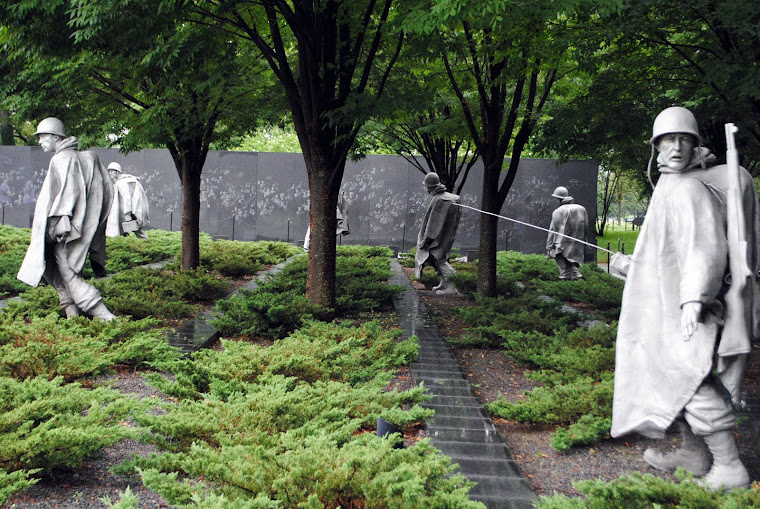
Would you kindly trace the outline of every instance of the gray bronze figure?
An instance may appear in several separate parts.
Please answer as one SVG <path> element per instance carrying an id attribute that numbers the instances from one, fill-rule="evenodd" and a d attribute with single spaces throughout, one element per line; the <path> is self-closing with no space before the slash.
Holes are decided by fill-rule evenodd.
<path id="1" fill-rule="evenodd" d="M 418 236 L 415 260 L 415 268 L 416 278 L 420 278 L 423 268 L 427 265 L 431 265 L 441 280 L 433 289 L 437 295 L 454 295 L 459 294 L 449 278 L 455 271 L 448 261 L 449 253 L 451 249 L 461 217 L 461 208 L 455 205 L 461 202 L 459 196 L 448 192 L 436 173 L 432 172 L 426 175 L 423 182 L 432 198 L 427 210 Z"/>
<path id="2" fill-rule="evenodd" d="M 113 184 L 113 201 L 109 212 L 106 230 L 106 235 L 110 237 L 125 236 L 132 232 L 139 238 L 147 239 L 148 236 L 144 229 L 149 223 L 149 206 L 147 196 L 138 178 L 132 175 L 123 173 L 120 163 L 111 162 L 107 169 Z"/>
<path id="3" fill-rule="evenodd" d="M 650 166 L 655 157 L 660 174 L 632 257 L 617 254 L 612 261 L 613 270 L 626 277 L 616 344 L 616 364 L 611 435 L 615 437 L 634 432 L 653 438 L 661 438 L 674 421 L 682 436 L 680 448 L 665 454 L 656 449 L 645 450 L 643 460 L 655 468 L 668 471 L 681 467 L 703 478 L 698 481 L 710 490 L 748 488 L 750 479 L 739 457 L 733 434 L 736 418 L 733 403 L 739 401 L 741 384 L 752 339 L 758 337 L 758 315 L 754 308 L 760 303 L 757 286 L 760 214 L 756 190 L 751 175 L 737 164 L 714 166 L 716 157 L 702 145 L 695 116 L 686 108 L 674 107 L 663 110 L 654 121 Z"/>
<path id="4" fill-rule="evenodd" d="M 102 297 L 96 288 L 83 280 L 82 271 L 88 252 L 93 265 L 105 266 L 105 230 L 107 217 L 113 196 L 111 184 L 106 170 L 92 151 L 78 151 L 77 137 L 66 137 L 63 124 L 59 119 L 50 117 L 43 120 L 35 133 L 44 151 L 54 153 L 36 203 L 32 227 L 30 244 L 17 276 L 20 281 L 36 287 L 43 278 L 58 291 L 60 304 L 68 318 L 83 313 L 105 320 L 111 320 L 116 317 L 104 305 Z"/>
<path id="5" fill-rule="evenodd" d="M 588 217 L 586 209 L 582 206 L 574 203 L 573 197 L 569 195 L 567 188 L 560 186 L 555 189 L 552 196 L 558 200 L 560 204 L 558 208 L 553 211 L 546 244 L 547 256 L 554 258 L 559 270 L 559 280 L 574 280 L 583 278 L 579 268 L 584 261 L 584 255 L 585 249 L 584 244 L 577 240 L 586 241 L 588 230 Z"/>

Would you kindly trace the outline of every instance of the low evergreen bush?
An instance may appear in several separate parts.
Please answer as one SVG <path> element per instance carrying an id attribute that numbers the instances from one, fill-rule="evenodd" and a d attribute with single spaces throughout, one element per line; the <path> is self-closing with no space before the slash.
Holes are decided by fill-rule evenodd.
<path id="1" fill-rule="evenodd" d="M 497 253 L 497 271 L 500 276 L 507 278 L 507 283 L 522 282 L 528 289 L 564 302 L 587 304 L 602 318 L 614 321 L 619 315 L 624 282 L 611 276 L 592 263 L 581 265 L 583 279 L 572 281 L 559 281 L 557 265 L 553 260 L 542 255 L 528 255 L 510 251 Z"/>
<path id="2" fill-rule="evenodd" d="M 0 375 L 21 380 L 38 377 L 50 379 L 60 377 L 66 381 L 81 380 L 109 372 L 115 365 L 129 365 L 137 367 L 146 363 L 177 358 L 177 352 L 155 328 L 158 323 L 154 320 L 117 320 L 108 322 L 81 317 L 64 320 L 55 312 L 43 317 L 28 318 L 6 311 L 0 314 Z"/>
<path id="3" fill-rule="evenodd" d="M 385 389 L 395 367 L 409 363 L 419 351 L 415 340 L 397 341 L 397 332 L 383 330 L 377 322 L 356 327 L 343 323 L 308 322 L 306 326 L 268 347 L 225 340 L 221 351 L 209 350 L 198 352 L 190 359 L 170 361 L 159 366 L 173 375 L 170 379 L 156 374 L 147 376 L 152 383 L 179 402 L 168 406 L 165 416 L 146 411 L 134 418 L 149 431 L 144 437 L 167 452 L 129 461 L 119 469 L 120 473 L 138 472 L 144 484 L 178 507 L 316 507 L 365 507 L 382 508 L 449 507 L 474 508 L 483 506 L 466 498 L 471 484 L 452 472 L 451 463 L 425 440 L 403 450 L 392 447 L 399 438 L 384 439 L 376 436 L 376 422 L 380 416 L 401 427 L 419 422 L 433 412 L 418 405 L 424 399 L 422 386 L 406 393 Z"/>
<path id="4" fill-rule="evenodd" d="M 118 391 L 102 388 L 92 390 L 84 388 L 77 384 L 63 384 L 61 377 L 51 380 L 36 378 L 20 381 L 0 376 L 0 504 L 13 492 L 22 489 L 34 480 L 28 478 L 37 472 L 63 468 L 76 468 L 103 448 L 110 446 L 125 438 L 136 438 L 136 431 L 122 422 L 139 405 L 135 400 L 121 395 Z"/>
<path id="5" fill-rule="evenodd" d="M 370 258 L 374 257 L 381 258 L 388 258 L 393 255 L 393 251 L 389 248 L 385 246 L 352 245 L 342 245 L 337 247 L 337 255 L 343 257 L 353 257 Z"/>
<path id="6" fill-rule="evenodd" d="M 200 258 L 201 264 L 224 275 L 234 277 L 245 275 L 252 275 L 262 270 L 264 266 L 276 264 L 302 251 L 292 244 L 281 242 L 264 241 L 258 242 L 245 242 L 222 240 L 202 244 L 200 251 Z"/>
<path id="7" fill-rule="evenodd" d="M 174 375 L 174 381 L 155 375 L 150 376 L 151 381 L 166 394 L 187 399 L 200 399 L 213 387 L 218 396 L 234 392 L 237 382 L 255 383 L 259 377 L 279 375 L 291 377 L 310 382 L 331 380 L 349 383 L 368 382 L 389 369 L 407 364 L 416 358 L 418 350 L 417 343 L 411 340 L 397 341 L 398 331 L 383 331 L 378 322 L 369 322 L 357 327 L 338 322 L 328 323 L 313 321 L 269 347 L 261 347 L 242 341 L 222 340 L 223 351 L 204 350 L 195 353 L 193 360 L 172 360 L 165 364 L 155 363 L 157 367 Z"/>
<path id="8" fill-rule="evenodd" d="M 0 468 L 0 505 L 4 504 L 13 494 L 24 490 L 30 486 L 37 483 L 38 479 L 31 477 L 41 469 L 18 470 L 7 473 L 4 469 Z"/>
<path id="9" fill-rule="evenodd" d="M 1 225 L 0 228 L 0 298 L 9 295 L 15 295 L 24 291 L 29 287 L 17 279 L 16 276 L 26 253 L 30 240 L 30 230 Z"/>
<path id="10" fill-rule="evenodd" d="M 182 247 L 182 231 L 168 231 L 155 229 L 148 231 L 148 239 L 140 239 L 132 235 L 107 238 L 106 245 L 107 260 L 106 265 L 107 272 L 112 274 L 135 267 L 168 259 L 178 256 Z M 208 235 L 202 233 L 200 238 L 209 239 Z M 84 276 L 89 277 L 91 273 L 86 271 Z"/>
<path id="11" fill-rule="evenodd" d="M 662 479 L 649 474 L 633 473 L 609 482 L 598 480 L 590 480 L 578 481 L 572 484 L 585 496 L 578 498 L 572 498 L 564 495 L 540 496 L 535 507 L 541 509 L 580 509 L 593 508 L 616 509 L 644 509 L 657 508 L 690 509 L 741 509 L 760 506 L 760 485 L 754 482 L 752 489 L 723 492 L 715 492 L 704 489 L 692 480 L 692 476 L 681 469 L 677 469 L 676 476 L 680 482 Z"/>
<path id="12" fill-rule="evenodd" d="M 26 290 L 20 294 L 21 300 L 10 300 L 0 315 L 0 317 L 13 318 L 20 317 L 26 320 L 44 317 L 52 313 L 56 313 L 63 318 L 64 313 L 59 304 L 59 298 L 56 290 L 49 286 L 32 287 L 26 286 Z"/>
<path id="13" fill-rule="evenodd" d="M 95 285 L 99 288 L 109 309 L 116 314 L 128 315 L 138 319 L 150 316 L 158 318 L 181 318 L 197 312 L 199 308 L 194 302 L 208 302 L 225 296 L 230 288 L 230 283 L 214 273 L 209 273 L 201 267 L 195 270 L 174 272 L 169 270 L 158 270 L 146 268 L 137 268 L 116 274 L 109 279 L 95 281 Z"/>
<path id="14" fill-rule="evenodd" d="M 470 336 L 478 338 L 483 346 L 496 347 L 504 344 L 504 338 L 512 332 L 516 332 L 529 334 L 536 333 L 546 335 L 561 327 L 567 327 L 574 323 L 574 318 L 562 311 L 559 302 L 539 299 L 535 293 L 528 293 L 520 289 L 515 289 L 514 293 L 508 296 L 501 296 L 493 298 L 484 298 L 478 294 L 475 295 L 476 305 L 460 307 L 458 313 L 467 325 Z M 477 343 L 470 337 L 463 340 L 470 344 Z"/>
<path id="15" fill-rule="evenodd" d="M 552 445 L 559 450 L 565 450 L 573 446 L 593 443 L 608 436 L 610 423 L 615 351 L 616 323 L 603 324 L 586 329 L 578 326 L 578 316 L 563 310 L 562 302 L 585 303 L 584 312 L 609 321 L 618 316 L 623 284 L 592 265 L 582 266 L 584 279 L 576 281 L 558 281 L 555 263 L 547 257 L 500 251 L 497 257 L 497 269 L 505 284 L 498 289 L 502 294 L 494 298 L 483 298 L 475 293 L 476 305 L 460 308 L 459 312 L 471 334 L 456 342 L 461 345 L 488 347 L 502 346 L 512 358 L 535 370 L 527 375 L 543 385 L 526 393 L 526 400 L 512 404 L 502 398 L 486 406 L 493 415 L 518 421 L 560 425 L 552 438 Z"/>
<path id="16" fill-rule="evenodd" d="M 389 249 L 358 246 L 343 246 L 336 261 L 336 310 L 318 309 L 306 296 L 306 274 L 308 259 L 305 255 L 297 257 L 288 264 L 284 270 L 263 282 L 253 291 L 246 291 L 218 303 L 217 308 L 221 314 L 212 324 L 224 335 L 242 334 L 252 337 L 281 338 L 300 327 L 307 319 L 323 319 L 334 315 L 340 317 L 355 316 L 366 311 L 389 309 L 393 306 L 393 297 L 403 288 L 397 285 L 388 285 L 386 281 L 390 278 Z"/>

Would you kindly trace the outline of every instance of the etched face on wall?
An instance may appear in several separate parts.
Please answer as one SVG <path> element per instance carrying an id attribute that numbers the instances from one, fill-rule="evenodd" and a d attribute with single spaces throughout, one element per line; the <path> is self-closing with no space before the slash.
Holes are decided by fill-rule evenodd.
<path id="1" fill-rule="evenodd" d="M 679 172 L 688 166 L 694 153 L 694 149 L 697 145 L 697 141 L 691 134 L 681 133 L 669 133 L 660 137 L 657 143 L 657 148 L 660 153 L 658 160 L 674 171 Z"/>

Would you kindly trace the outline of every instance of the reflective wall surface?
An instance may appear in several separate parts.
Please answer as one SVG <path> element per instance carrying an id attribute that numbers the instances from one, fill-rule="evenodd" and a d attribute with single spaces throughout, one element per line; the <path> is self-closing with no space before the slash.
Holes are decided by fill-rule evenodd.
<path id="1" fill-rule="evenodd" d="M 309 192 L 305 165 L 301 154 L 212 151 L 208 156 L 202 175 L 200 229 L 216 237 L 240 240 L 281 240 L 302 244 L 308 225 Z M 401 157 L 390 155 L 371 155 L 360 161 L 347 163 L 342 188 L 347 199 L 350 235 L 339 238 L 339 243 L 354 244 L 389 245 L 406 251 L 416 243 L 417 233 L 430 198 L 422 182 L 424 175 Z M 547 229 L 557 201 L 550 196 L 556 186 L 566 186 L 575 199 L 588 210 L 592 233 L 596 212 L 596 190 L 597 164 L 593 161 L 573 161 L 557 166 L 554 160 L 522 159 L 516 178 L 500 214 Z M 181 185 L 173 162 L 167 150 L 146 150 L 125 155 L 114 149 L 94 149 L 104 166 L 113 161 L 120 162 L 124 171 L 140 178 L 150 201 L 151 227 L 172 230 L 181 230 Z M 0 146 L 0 201 L 3 223 L 23 227 L 30 227 L 37 195 L 52 155 L 37 147 Z M 533 253 L 544 253 L 546 232 L 500 219 L 498 248 Z M 465 209 L 455 243 L 461 251 L 478 249 L 480 213 Z M 460 196 L 464 204 L 478 208 L 480 203 L 482 165 L 475 165 Z"/>

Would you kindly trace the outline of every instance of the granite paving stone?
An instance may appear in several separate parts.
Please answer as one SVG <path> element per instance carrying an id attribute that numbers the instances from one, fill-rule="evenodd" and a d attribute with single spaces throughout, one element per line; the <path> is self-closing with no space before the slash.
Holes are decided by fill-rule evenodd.
<path id="1" fill-rule="evenodd" d="M 471 499 L 480 501 L 490 509 L 531 509 L 536 497 L 518 465 L 496 430 L 486 411 L 474 395 L 471 385 L 462 372 L 458 360 L 428 314 L 426 309 L 397 260 L 392 259 L 392 284 L 404 286 L 404 290 L 394 301 L 404 337 L 417 336 L 420 347 L 418 360 L 410 366 L 413 380 L 424 385 L 430 398 L 424 405 L 435 410 L 435 415 L 426 420 L 426 427 L 432 444 L 458 464 L 458 472 L 477 484 L 470 492 Z"/>
<path id="2" fill-rule="evenodd" d="M 216 315 L 216 311 L 206 311 L 190 319 L 181 322 L 178 326 L 167 329 L 166 338 L 170 344 L 180 349 L 183 355 L 188 355 L 211 344 L 219 337 L 219 333 L 210 323 Z M 230 296 L 238 295 L 241 290 L 254 290 L 261 281 L 282 270 L 291 258 L 273 266 L 256 277 L 234 292 Z"/>

